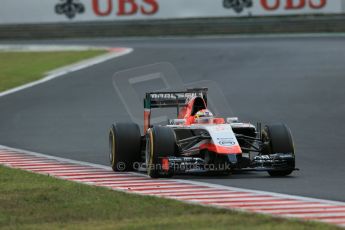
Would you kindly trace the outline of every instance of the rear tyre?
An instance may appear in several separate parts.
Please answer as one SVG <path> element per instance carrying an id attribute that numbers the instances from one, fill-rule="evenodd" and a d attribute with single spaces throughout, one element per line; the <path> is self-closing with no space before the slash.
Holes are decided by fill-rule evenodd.
<path id="1" fill-rule="evenodd" d="M 175 156 L 176 148 L 175 149 L 176 143 L 175 134 L 173 130 L 168 127 L 164 127 L 158 126 L 152 128 L 148 130 L 146 140 L 146 163 L 147 171 L 148 175 L 152 178 L 168 178 L 173 176 L 173 170 L 171 169 L 167 170 L 162 168 L 162 158 L 173 156 Z"/>
<path id="2" fill-rule="evenodd" d="M 112 125 L 110 129 L 109 136 L 109 144 L 110 150 L 109 157 L 112 169 L 117 172 L 120 171 L 133 171 L 135 162 L 140 162 L 141 154 L 141 136 L 140 129 L 138 125 L 133 123 L 117 123 Z"/>
<path id="3" fill-rule="evenodd" d="M 268 171 L 268 175 L 275 177 L 280 177 L 290 175 L 293 171 L 295 167 L 295 153 L 293 141 L 290 129 L 286 125 L 282 124 L 278 124 L 274 125 L 267 125 L 263 131 L 263 135 L 264 141 L 269 144 L 265 148 L 265 154 L 269 154 L 268 155 L 277 153 L 286 154 L 293 154 L 293 162 L 290 162 L 289 169 L 283 170 L 276 170 Z"/>

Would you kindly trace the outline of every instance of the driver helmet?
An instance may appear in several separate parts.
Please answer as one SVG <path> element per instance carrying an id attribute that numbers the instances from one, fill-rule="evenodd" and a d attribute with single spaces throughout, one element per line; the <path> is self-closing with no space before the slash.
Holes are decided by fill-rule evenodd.
<path id="1" fill-rule="evenodd" d="M 195 118 L 213 118 L 213 116 L 212 112 L 207 109 L 204 109 L 199 111 L 195 114 Z"/>

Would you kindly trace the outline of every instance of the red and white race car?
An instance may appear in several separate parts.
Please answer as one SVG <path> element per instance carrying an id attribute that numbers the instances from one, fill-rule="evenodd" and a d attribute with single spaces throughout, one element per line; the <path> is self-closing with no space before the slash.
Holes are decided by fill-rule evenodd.
<path id="1" fill-rule="evenodd" d="M 237 118 L 223 118 L 215 117 L 207 108 L 207 89 L 203 88 L 199 89 L 188 89 L 183 92 L 159 92 L 147 93 L 144 102 L 144 135 L 141 135 L 139 126 L 134 123 L 117 123 L 112 125 L 109 135 L 110 151 L 110 161 L 114 171 L 145 170 L 151 178 L 170 177 L 177 173 L 217 172 L 225 173 L 235 171 L 266 171 L 272 176 L 285 176 L 291 174 L 295 169 L 295 152 L 292 137 L 289 129 L 283 124 L 266 125 L 262 129 L 260 123 L 255 126 L 250 123 L 239 122 Z M 176 119 L 169 120 L 168 124 L 163 126 L 150 126 L 151 110 L 155 108 L 168 108 L 176 106 L 178 115 Z"/>

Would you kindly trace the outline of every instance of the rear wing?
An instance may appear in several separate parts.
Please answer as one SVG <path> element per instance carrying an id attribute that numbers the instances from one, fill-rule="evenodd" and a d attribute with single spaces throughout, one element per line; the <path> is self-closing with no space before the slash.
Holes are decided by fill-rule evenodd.
<path id="1" fill-rule="evenodd" d="M 185 107 L 190 99 L 196 97 L 202 97 L 207 104 L 207 96 L 208 88 L 192 88 L 185 91 L 167 92 L 156 92 L 146 93 L 144 100 L 144 133 L 150 126 L 150 121 L 151 109 L 156 108 L 171 108 L 176 107 L 178 114 L 181 107 Z"/>

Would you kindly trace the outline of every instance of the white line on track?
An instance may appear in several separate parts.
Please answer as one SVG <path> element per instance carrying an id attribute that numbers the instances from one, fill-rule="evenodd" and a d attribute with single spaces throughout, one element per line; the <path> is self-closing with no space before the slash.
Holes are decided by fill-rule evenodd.
<path id="1" fill-rule="evenodd" d="M 41 84 L 62 76 L 72 72 L 78 71 L 112 59 L 122 56 L 126 55 L 132 52 L 134 50 L 131 48 L 121 48 L 89 47 L 85 47 L 85 49 L 106 49 L 110 51 L 109 53 L 93 58 L 86 60 L 82 61 L 78 63 L 55 70 L 51 71 L 48 76 L 47 76 L 42 79 L 11 89 L 0 93 L 0 97 L 6 96 Z M 44 51 L 45 50 L 44 46 L 38 46 L 34 46 L 34 48 L 39 50 L 40 48 Z M 66 49 L 69 50 L 68 47 L 70 46 L 58 46 L 62 48 L 60 50 Z M 10 46 L 8 46 L 8 50 L 10 50 Z M 35 50 L 33 49 L 29 50 L 30 51 Z M 27 47 L 32 47 L 31 45 Z M 0 48 L 1 50 L 1 45 Z"/>

